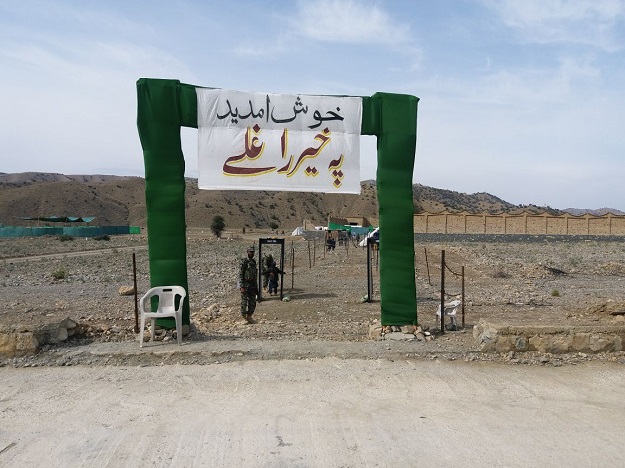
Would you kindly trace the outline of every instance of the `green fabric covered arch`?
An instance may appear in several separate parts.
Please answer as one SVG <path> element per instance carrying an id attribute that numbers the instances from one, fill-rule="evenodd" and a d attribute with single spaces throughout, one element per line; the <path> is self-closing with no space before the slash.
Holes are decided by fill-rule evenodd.
<path id="1" fill-rule="evenodd" d="M 195 86 L 181 83 L 177 80 L 167 80 L 140 78 L 137 83 L 138 109 L 137 123 L 144 156 L 149 259 L 151 286 L 180 285 L 188 289 L 186 258 L 186 244 L 184 158 L 181 147 L 180 130 L 182 126 L 197 128 L 197 104 Z M 378 93 L 363 99 L 362 135 L 377 135 L 378 156 L 377 181 L 380 222 L 380 272 L 381 320 L 383 325 L 400 325 L 417 322 L 416 288 L 414 278 L 414 255 L 412 177 L 416 145 L 416 122 L 418 98 L 408 95 Z M 183 310 L 183 324 L 190 324 L 188 293 Z M 164 320 L 164 326 L 173 326 L 172 321 Z"/>

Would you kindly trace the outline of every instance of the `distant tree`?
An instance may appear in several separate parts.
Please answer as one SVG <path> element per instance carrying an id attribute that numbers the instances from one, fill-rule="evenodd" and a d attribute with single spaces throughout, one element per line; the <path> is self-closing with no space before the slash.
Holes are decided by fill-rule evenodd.
<path id="1" fill-rule="evenodd" d="M 214 235 L 218 238 L 220 238 L 223 231 L 224 231 L 225 227 L 225 221 L 223 217 L 218 215 L 213 217 L 212 222 L 210 228 Z"/>
<path id="2" fill-rule="evenodd" d="M 276 222 L 272 221 L 269 223 L 269 227 L 273 230 L 276 230 L 279 226 Z"/>

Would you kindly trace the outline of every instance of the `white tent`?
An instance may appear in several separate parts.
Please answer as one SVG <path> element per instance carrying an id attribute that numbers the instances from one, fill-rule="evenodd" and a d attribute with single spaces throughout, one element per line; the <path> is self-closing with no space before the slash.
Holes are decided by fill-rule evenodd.
<path id="1" fill-rule="evenodd" d="M 360 241 L 359 246 L 364 247 L 367 245 L 367 238 L 375 236 L 378 232 L 379 234 L 379 227 L 368 233 L 364 239 Z"/>
<path id="2" fill-rule="evenodd" d="M 299 236 L 303 235 L 304 231 L 304 228 L 302 227 L 296 227 L 294 231 L 292 232 L 291 236 Z"/>

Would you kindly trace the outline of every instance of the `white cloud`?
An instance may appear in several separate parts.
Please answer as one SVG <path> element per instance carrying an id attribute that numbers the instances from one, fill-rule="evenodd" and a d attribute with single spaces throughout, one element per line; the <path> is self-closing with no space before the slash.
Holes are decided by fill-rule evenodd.
<path id="1" fill-rule="evenodd" d="M 372 4 L 353 0 L 324 0 L 313 2 L 299 0 L 295 17 L 291 21 L 291 27 L 294 33 L 315 41 L 323 42 L 365 44 L 380 43 L 397 46 L 402 45 L 411 41 L 410 30 L 407 25 L 393 19 L 383 10 Z"/>
<path id="2" fill-rule="evenodd" d="M 5 155 L 4 172 L 17 172 L 32 170 L 71 173 L 107 172 L 116 167 L 118 173 L 133 174 L 141 173 L 142 155 L 136 128 L 136 80 L 141 77 L 194 77 L 185 64 L 164 51 L 127 42 L 67 41 L 51 35 L 46 42 L 25 40 L 21 42 L 0 41 L 0 99 L 3 103 L 0 113 L 0 153 Z"/>
<path id="3" fill-rule="evenodd" d="M 618 35 L 618 28 L 622 26 L 625 19 L 625 2 L 620 0 L 482 0 L 483 4 L 497 14 L 505 25 L 518 31 L 527 42 L 542 43 L 562 43 L 587 45 L 597 47 L 612 52 L 623 48 L 623 37 Z"/>
<path id="4" fill-rule="evenodd" d="M 548 68 L 510 68 L 470 77 L 435 77 L 413 84 L 423 99 L 419 106 L 418 141 L 415 182 L 463 192 L 487 191 L 513 203 L 549 204 L 561 208 L 594 204 L 588 200 L 607 199 L 607 193 L 602 187 L 608 174 L 620 173 L 623 165 L 617 156 L 623 141 L 618 137 L 622 120 L 622 110 L 615 103 L 625 101 L 625 90 L 605 87 L 605 79 L 597 64 L 587 59 L 570 55 Z"/>

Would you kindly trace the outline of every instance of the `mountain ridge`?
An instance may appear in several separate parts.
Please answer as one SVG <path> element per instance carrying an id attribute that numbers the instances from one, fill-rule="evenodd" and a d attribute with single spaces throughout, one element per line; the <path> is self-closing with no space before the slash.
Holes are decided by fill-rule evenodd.
<path id="1" fill-rule="evenodd" d="M 32 225 L 32 221 L 21 220 L 17 217 L 68 216 L 95 216 L 94 225 L 146 225 L 145 196 L 145 181 L 141 176 L 83 175 L 36 172 L 21 173 L 0 173 L 0 225 Z M 362 217 L 375 221 L 378 217 L 377 188 L 374 180 L 361 181 L 361 194 L 327 194 L 300 192 L 198 190 L 196 178 L 186 178 L 185 205 L 187 227 L 208 228 L 215 215 L 224 217 L 227 228 L 263 228 L 272 227 L 287 230 L 297 227 L 306 219 L 318 225 L 325 225 L 329 217 Z M 413 192 L 415 212 L 465 211 L 475 213 L 514 213 L 525 212 L 560 214 L 566 212 L 576 215 L 588 213 L 601 215 L 606 213 L 625 214 L 617 210 L 604 208 L 599 210 L 574 209 L 560 210 L 532 205 L 514 205 L 486 192 L 467 194 L 414 183 Z"/>

